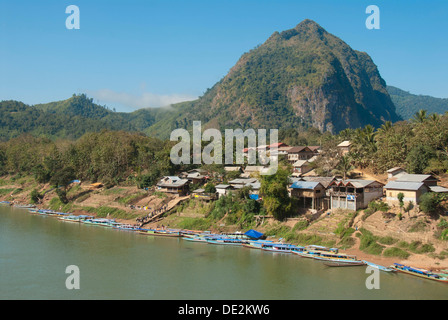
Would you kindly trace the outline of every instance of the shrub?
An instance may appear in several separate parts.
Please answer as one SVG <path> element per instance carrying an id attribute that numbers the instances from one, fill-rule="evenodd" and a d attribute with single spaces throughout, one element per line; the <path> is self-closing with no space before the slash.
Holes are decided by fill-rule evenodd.
<path id="1" fill-rule="evenodd" d="M 394 247 L 392 248 L 388 248 L 384 250 L 383 255 L 387 257 L 397 257 L 402 259 L 406 259 L 411 255 L 406 251 L 405 250 L 398 248 Z"/>
<path id="2" fill-rule="evenodd" d="M 439 208 L 440 202 L 441 204 L 441 199 L 438 194 L 430 192 L 424 194 L 420 197 L 420 201 L 419 205 L 422 211 L 427 214 L 430 215 L 435 214 Z"/>

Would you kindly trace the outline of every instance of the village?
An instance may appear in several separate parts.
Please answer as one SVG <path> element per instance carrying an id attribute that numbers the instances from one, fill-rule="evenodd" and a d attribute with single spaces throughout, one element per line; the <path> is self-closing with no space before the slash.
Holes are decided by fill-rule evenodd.
<path id="1" fill-rule="evenodd" d="M 288 146 L 283 143 L 279 143 L 274 146 L 278 153 L 270 156 L 282 157 L 291 165 L 292 169 L 288 191 L 290 197 L 297 199 L 299 204 L 298 214 L 308 213 L 321 214 L 328 210 L 345 209 L 354 211 L 367 208 L 370 202 L 379 199 L 383 200 L 391 206 L 398 206 L 400 202 L 400 194 L 403 194 L 402 202 L 417 207 L 420 201 L 420 197 L 427 192 L 440 193 L 448 193 L 448 188 L 439 185 L 439 182 L 435 176 L 428 174 L 409 174 L 403 168 L 397 167 L 388 170 L 386 180 L 367 179 L 362 177 L 356 179 L 339 176 L 324 177 L 316 175 L 312 165 L 320 153 L 320 146 Z M 157 184 L 155 190 L 174 196 L 181 197 L 189 195 L 193 198 L 208 201 L 212 201 L 244 187 L 249 187 L 250 198 L 256 200 L 262 200 L 259 190 L 261 185 L 259 178 L 266 166 L 228 166 L 224 167 L 225 171 L 232 174 L 233 179 L 227 182 L 214 185 L 214 192 L 208 191 L 203 187 L 190 191 L 190 185 L 200 185 L 205 186 L 210 178 L 209 173 L 205 170 L 200 168 L 181 173 L 176 176 L 164 176 Z M 337 146 L 341 156 L 349 154 L 351 145 L 350 141 L 344 141 Z M 248 149 L 246 148 L 243 153 L 247 156 Z M 269 151 L 271 146 L 266 146 Z"/>

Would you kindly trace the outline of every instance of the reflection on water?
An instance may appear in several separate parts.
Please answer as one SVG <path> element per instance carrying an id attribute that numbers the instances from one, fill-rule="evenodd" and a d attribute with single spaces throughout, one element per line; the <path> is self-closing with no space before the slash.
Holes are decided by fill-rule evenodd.
<path id="1" fill-rule="evenodd" d="M 0 207 L 0 299 L 234 299 L 267 300 L 332 299 L 448 299 L 448 285 L 411 277 L 406 275 L 381 273 L 380 290 L 367 290 L 365 283 L 368 275 L 365 267 L 329 268 L 318 261 L 301 258 L 295 255 L 274 253 L 234 246 L 213 245 L 186 241 L 178 238 L 166 238 L 143 235 L 132 232 L 60 221 L 55 218 L 32 215 L 23 210 Z M 70 265 L 77 265 L 80 271 L 80 290 L 67 290 L 65 286 L 65 268 Z"/>

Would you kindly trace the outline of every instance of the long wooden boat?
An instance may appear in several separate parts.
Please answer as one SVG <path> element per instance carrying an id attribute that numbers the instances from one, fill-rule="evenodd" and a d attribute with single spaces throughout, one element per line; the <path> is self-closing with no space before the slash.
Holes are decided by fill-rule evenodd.
<path id="1" fill-rule="evenodd" d="M 82 221 L 83 223 L 87 225 L 91 225 L 107 227 L 111 227 L 121 224 L 113 220 L 101 218 L 96 218 L 98 219 L 86 219 Z"/>
<path id="2" fill-rule="evenodd" d="M 365 263 L 361 261 L 353 262 L 347 262 L 337 261 L 333 262 L 329 261 L 327 261 L 323 264 L 329 267 L 345 267 L 360 266 L 364 266 L 365 264 Z"/>
<path id="3" fill-rule="evenodd" d="M 154 236 L 173 237 L 182 237 L 182 235 L 180 231 L 173 231 L 157 229 L 142 229 L 137 233 L 141 234 Z"/>
<path id="4" fill-rule="evenodd" d="M 135 225 L 127 224 L 121 224 L 117 225 L 114 225 L 113 228 L 115 229 L 129 231 L 136 231 L 140 230 L 140 227 Z"/>
<path id="5" fill-rule="evenodd" d="M 16 208 L 27 209 L 34 208 L 37 206 L 30 204 L 24 205 L 16 204 L 14 205 L 12 205 Z"/>
<path id="6" fill-rule="evenodd" d="M 373 267 L 385 272 L 390 272 L 394 273 L 398 271 L 392 268 L 385 267 L 374 263 L 363 260 L 362 261 L 367 265 Z"/>
<path id="7" fill-rule="evenodd" d="M 308 251 L 305 249 L 301 251 L 293 251 L 293 253 L 301 257 L 306 258 L 314 259 L 315 257 L 320 255 L 322 253 L 318 251 Z"/>
<path id="8" fill-rule="evenodd" d="M 59 220 L 66 222 L 71 222 L 80 223 L 85 220 L 88 219 L 93 219 L 93 217 L 92 216 L 82 215 L 70 215 L 66 216 L 58 217 Z"/>
<path id="9" fill-rule="evenodd" d="M 287 253 L 289 254 L 293 252 L 293 249 L 299 248 L 291 244 L 287 244 L 270 243 L 266 244 L 263 244 L 261 248 L 262 250 L 266 251 L 283 253 Z"/>
<path id="10" fill-rule="evenodd" d="M 269 244 L 274 243 L 273 241 L 269 240 L 248 240 L 243 242 L 242 246 L 247 248 L 254 249 L 261 249 L 263 244 Z"/>
<path id="11" fill-rule="evenodd" d="M 403 265 L 401 264 L 396 263 L 389 267 L 399 272 L 400 272 L 415 276 L 425 279 L 432 280 L 445 283 L 448 283 L 448 277 L 443 276 L 439 274 L 426 270 Z"/>
<path id="12" fill-rule="evenodd" d="M 364 262 L 362 261 L 357 259 L 356 256 L 339 253 L 322 252 L 318 255 L 314 255 L 314 259 L 318 260 L 327 261 L 340 262 L 349 263 L 353 263 Z"/>
<path id="13" fill-rule="evenodd" d="M 223 238 L 208 238 L 206 239 L 207 243 L 211 244 L 224 245 L 240 246 L 244 243 L 243 242 L 241 239 L 233 238 L 221 237 Z"/>

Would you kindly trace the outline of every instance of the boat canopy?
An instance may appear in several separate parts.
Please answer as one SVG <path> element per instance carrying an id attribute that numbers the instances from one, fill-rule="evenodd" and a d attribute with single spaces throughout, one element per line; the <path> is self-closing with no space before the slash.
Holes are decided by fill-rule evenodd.
<path id="1" fill-rule="evenodd" d="M 259 239 L 263 237 L 263 234 L 255 230 L 252 229 L 248 231 L 244 234 L 251 238 L 255 239 Z"/>

